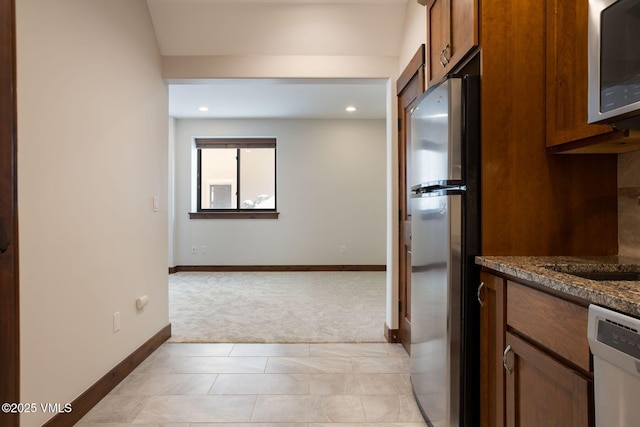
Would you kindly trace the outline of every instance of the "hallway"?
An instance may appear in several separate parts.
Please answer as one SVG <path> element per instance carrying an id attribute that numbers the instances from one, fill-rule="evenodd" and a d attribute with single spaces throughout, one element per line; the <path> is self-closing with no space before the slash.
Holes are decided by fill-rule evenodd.
<path id="1" fill-rule="evenodd" d="M 401 345 L 382 343 L 356 344 L 172 344 L 164 344 L 95 407 L 76 426 L 81 427 L 123 427 L 127 426 L 200 427 L 219 425 L 243 427 L 283 426 L 318 427 L 330 423 L 334 426 L 393 426 L 421 427 L 425 426 L 413 397 L 408 375 L 409 357 Z"/>

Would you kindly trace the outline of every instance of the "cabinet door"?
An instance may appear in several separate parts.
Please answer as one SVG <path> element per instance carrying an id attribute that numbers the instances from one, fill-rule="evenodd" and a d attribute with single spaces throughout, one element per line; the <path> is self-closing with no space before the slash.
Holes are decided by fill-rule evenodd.
<path id="1" fill-rule="evenodd" d="M 546 143 L 548 147 L 605 134 L 613 134 L 611 125 L 591 125 L 587 123 L 587 103 L 588 71 L 587 48 L 588 2 L 583 0 L 547 0 L 546 17 L 546 98 L 547 116 Z"/>
<path id="2" fill-rule="evenodd" d="M 481 305 L 480 314 L 480 341 L 481 351 L 480 355 L 481 397 L 481 427 L 504 427 L 504 370 L 502 366 L 502 357 L 505 346 L 506 312 L 506 291 L 503 279 L 485 272 L 481 272 L 481 285 L 478 294 Z"/>
<path id="3" fill-rule="evenodd" d="M 445 76 L 447 68 L 443 55 L 450 38 L 450 0 L 434 0 L 427 3 L 427 50 L 428 50 L 426 71 L 428 87 L 439 82 Z"/>
<path id="4" fill-rule="evenodd" d="M 454 70 L 456 66 L 478 42 L 478 0 L 432 0 L 427 2 L 427 43 L 428 49 L 427 62 L 427 86 L 431 86 L 441 81 L 446 74 Z"/>
<path id="5" fill-rule="evenodd" d="M 545 426 L 586 427 L 590 426 L 589 393 L 592 380 L 585 378 L 540 350 L 507 331 L 506 336 L 507 351 L 505 357 L 505 369 L 509 369 L 506 375 L 506 426 L 511 427 L 532 427 Z"/>
<path id="6" fill-rule="evenodd" d="M 447 57 L 449 60 L 448 67 L 452 69 L 467 55 L 472 48 L 478 45 L 478 0 L 450 0 L 451 27 L 450 34 L 450 50 Z"/>

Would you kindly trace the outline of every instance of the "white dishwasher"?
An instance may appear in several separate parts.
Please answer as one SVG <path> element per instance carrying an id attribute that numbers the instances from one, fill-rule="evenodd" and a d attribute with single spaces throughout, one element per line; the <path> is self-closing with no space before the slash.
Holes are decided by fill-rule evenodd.
<path id="1" fill-rule="evenodd" d="M 594 305 L 589 305 L 588 339 L 591 351 L 594 357 L 594 390 L 596 427 L 636 427 L 640 425 L 640 341 L 640 320 Z"/>

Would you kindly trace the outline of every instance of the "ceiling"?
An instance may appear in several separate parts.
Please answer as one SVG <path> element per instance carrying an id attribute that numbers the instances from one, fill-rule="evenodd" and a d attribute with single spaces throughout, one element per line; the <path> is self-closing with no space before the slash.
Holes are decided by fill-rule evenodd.
<path id="1" fill-rule="evenodd" d="M 386 117 L 386 81 L 379 79 L 362 80 L 292 79 L 239 79 L 234 80 L 216 80 L 208 83 L 169 85 L 170 116 L 178 118 L 281 118 L 312 119 L 382 119 Z M 354 106 L 358 110 L 351 112 L 345 111 L 347 106 Z M 198 111 L 201 106 L 206 106 L 209 111 Z"/>
<path id="2" fill-rule="evenodd" d="M 398 56 L 408 0 L 146 0 L 162 54 L 166 56 L 257 55 Z M 382 79 L 241 79 L 203 80 L 169 85 L 169 115 L 178 118 L 386 118 L 386 81 Z M 344 111 L 349 104 L 358 109 L 350 114 Z M 206 105 L 210 111 L 202 112 L 197 109 Z"/>

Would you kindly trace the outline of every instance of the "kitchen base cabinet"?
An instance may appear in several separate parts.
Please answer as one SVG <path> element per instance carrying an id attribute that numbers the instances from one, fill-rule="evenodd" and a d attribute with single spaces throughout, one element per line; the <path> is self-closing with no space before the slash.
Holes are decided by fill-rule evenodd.
<path id="1" fill-rule="evenodd" d="M 588 308 L 579 301 L 570 301 L 502 276 L 491 270 L 482 270 L 480 277 L 481 283 L 478 289 L 478 301 L 480 305 L 481 351 L 480 367 L 481 385 L 481 427 L 536 427 L 540 426 L 587 427 L 593 426 L 594 415 L 592 366 L 587 337 Z"/>
<path id="2" fill-rule="evenodd" d="M 504 425 L 504 377 L 501 357 L 505 346 L 506 312 L 506 296 L 504 279 L 482 271 L 480 277 L 481 283 L 478 294 L 480 304 L 481 356 L 480 364 L 481 386 L 481 427 L 495 427 Z"/>
<path id="3" fill-rule="evenodd" d="M 559 358 L 565 360 L 588 373 L 590 366 L 590 352 L 587 336 L 588 314 L 588 308 L 552 295 L 509 280 L 507 286 L 508 290 L 507 307 L 507 322 L 509 329 L 517 331 L 520 336 L 526 336 L 542 348 L 547 349 Z"/>
<path id="4" fill-rule="evenodd" d="M 504 357 L 504 364 L 507 371 L 506 380 L 506 426 L 533 427 L 546 426 L 589 427 L 589 395 L 592 389 L 592 380 L 584 377 L 517 336 L 507 331 L 506 338 L 507 345 Z"/>

